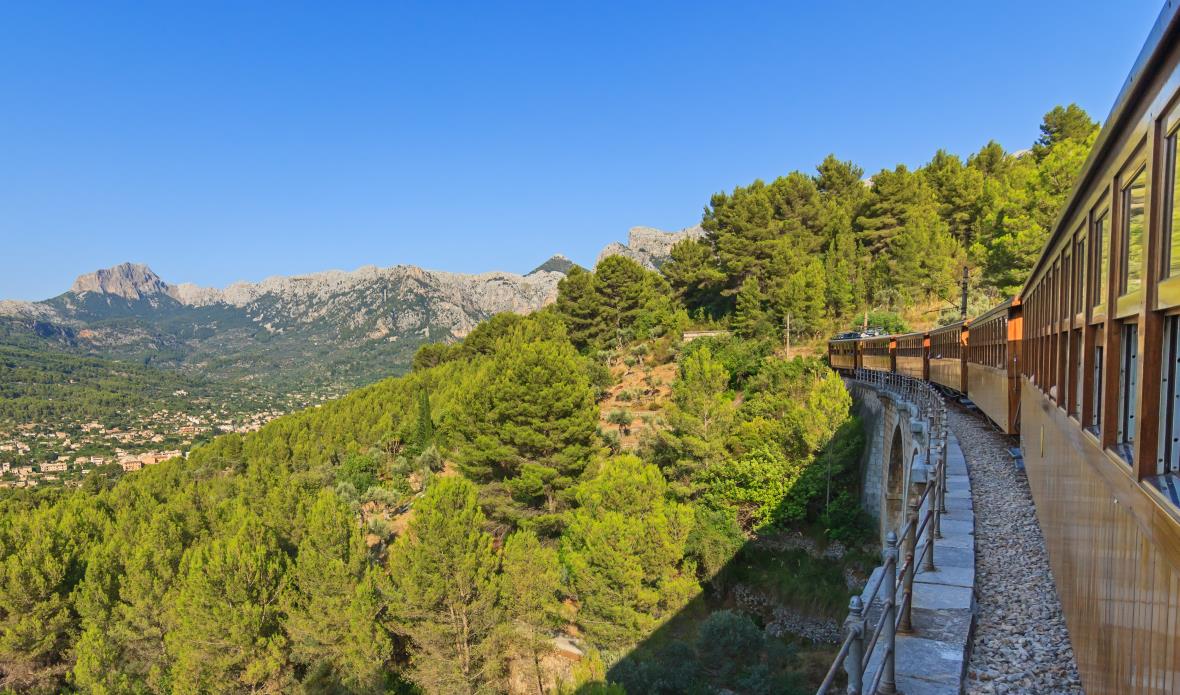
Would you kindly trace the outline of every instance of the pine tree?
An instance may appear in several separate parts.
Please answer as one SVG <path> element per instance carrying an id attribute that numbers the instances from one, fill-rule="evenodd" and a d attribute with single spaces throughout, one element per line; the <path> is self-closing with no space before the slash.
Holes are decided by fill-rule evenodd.
<path id="1" fill-rule="evenodd" d="M 686 542 L 694 517 L 689 506 L 667 501 L 667 486 L 657 467 L 625 454 L 606 463 L 595 477 L 580 486 L 577 496 L 579 507 L 573 511 L 561 542 L 561 555 L 580 605 L 577 621 L 594 643 L 614 649 L 635 643 L 679 609 L 700 589 L 684 559 Z"/>
<path id="2" fill-rule="evenodd" d="M 731 322 L 731 327 L 734 333 L 740 337 L 747 338 L 752 338 L 766 335 L 771 329 L 766 312 L 763 306 L 763 296 L 757 281 L 752 277 L 748 277 L 742 284 L 736 296 L 736 306 Z"/>
<path id="3" fill-rule="evenodd" d="M 695 493 L 698 472 L 725 457 L 724 438 L 732 426 L 736 415 L 736 409 L 729 388 L 730 375 L 722 364 L 714 358 L 711 350 L 706 346 L 691 351 L 682 360 L 680 378 L 673 384 L 671 401 L 666 408 L 668 429 L 660 434 L 658 455 L 678 494 L 688 497 Z"/>
<path id="4" fill-rule="evenodd" d="M 538 695 L 545 695 L 544 672 L 541 662 L 545 655 L 552 651 L 551 635 L 562 625 L 560 597 L 562 575 L 556 551 L 541 544 L 536 534 L 530 531 L 519 531 L 507 537 L 502 554 L 502 603 L 513 646 L 531 665 L 534 673 Z"/>
<path id="5" fill-rule="evenodd" d="M 850 161 L 841 161 L 833 154 L 829 154 L 817 168 L 816 187 L 822 197 L 838 202 L 840 206 L 849 210 L 855 210 L 868 195 L 868 191 L 863 182 L 864 170 Z"/>
<path id="6" fill-rule="evenodd" d="M 827 278 L 822 261 L 818 258 L 813 257 L 794 272 L 789 275 L 776 300 L 777 312 L 783 324 L 788 315 L 793 333 L 817 335 L 824 329 L 826 317 Z"/>
<path id="7" fill-rule="evenodd" d="M 315 677 L 321 685 L 329 682 L 369 691 L 377 687 L 391 648 L 390 638 L 377 630 L 356 631 L 357 618 L 372 619 L 366 612 L 356 615 L 358 596 L 367 566 L 367 552 L 352 510 L 330 490 L 322 490 L 308 512 L 303 536 L 294 562 L 289 571 L 282 602 L 286 616 L 285 629 L 290 642 L 291 657 L 305 677 Z M 379 624 L 369 623 L 375 629 Z"/>
<path id="8" fill-rule="evenodd" d="M 601 336 L 610 346 L 619 346 L 627 342 L 632 336 L 631 329 L 649 300 L 649 290 L 648 271 L 631 259 L 617 255 L 604 258 L 595 269 L 594 279 Z"/>
<path id="9" fill-rule="evenodd" d="M 495 692 L 501 665 L 494 638 L 503 615 L 497 605 L 499 591 L 492 537 L 483 530 L 485 519 L 479 507 L 475 485 L 462 478 L 440 478 L 418 502 L 408 528 L 392 547 L 388 564 L 391 587 L 390 602 L 394 627 L 411 640 L 410 676 L 427 692 L 454 693 Z"/>
<path id="10" fill-rule="evenodd" d="M 551 488 L 542 500 L 526 500 L 529 505 L 551 511 L 556 509 L 560 491 L 568 487 L 585 466 L 596 445 L 598 414 L 584 361 L 567 341 L 533 340 L 526 332 L 518 331 L 503 343 L 462 407 L 459 425 L 463 438 L 458 457 L 459 464 L 466 474 L 480 481 L 509 480 L 521 476 L 529 463 L 554 472 Z"/>
<path id="11" fill-rule="evenodd" d="M 727 300 L 723 298 L 721 293 L 726 281 L 726 276 L 717 266 L 718 262 L 711 245 L 706 240 L 688 239 L 679 242 L 672 247 L 670 260 L 665 263 L 661 269 L 689 311 L 694 313 L 703 312 L 716 317 L 724 310 Z"/>
<path id="12" fill-rule="evenodd" d="M 585 352 L 601 347 L 605 339 L 600 312 L 602 307 L 599 294 L 595 284 L 595 274 L 575 265 L 558 284 L 558 293 L 555 306 L 566 325 L 570 341 L 581 351 Z"/>
<path id="13" fill-rule="evenodd" d="M 106 597 L 106 601 L 88 601 L 87 608 L 80 610 L 87 635 L 78 645 L 78 663 L 73 671 L 76 684 L 84 690 L 117 692 L 133 686 L 158 691 L 167 690 L 170 659 L 165 650 L 164 637 L 170 626 L 169 593 L 176 583 L 185 547 L 193 541 L 183 514 L 176 508 L 161 508 L 138 530 L 135 545 L 97 549 L 88 563 L 83 595 L 88 597 L 98 594 Z"/>
<path id="14" fill-rule="evenodd" d="M 853 315 L 861 308 L 865 294 L 864 279 L 866 263 L 855 237 L 849 228 L 845 228 L 837 233 L 825 257 L 825 264 L 827 296 L 826 300 L 829 311 L 834 317 L 845 318 Z"/>
<path id="15" fill-rule="evenodd" d="M 69 647 L 74 620 L 70 595 L 77 581 L 78 549 L 67 534 L 68 524 L 60 523 L 53 516 L 61 510 L 44 508 L 27 515 L 9 517 L 13 526 L 6 529 L 0 569 L 0 672 L 6 676 L 4 684 L 20 690 L 56 690 Z"/>
<path id="16" fill-rule="evenodd" d="M 980 219 L 984 211 L 984 191 L 985 177 L 979 169 L 965 165 L 959 157 L 940 149 L 922 170 L 922 174 L 930 186 L 938 203 L 938 213 L 952 234 L 965 249 L 973 245 L 980 228 Z"/>
<path id="17" fill-rule="evenodd" d="M 1085 142 L 1098 133 L 1099 125 L 1090 118 L 1087 112 L 1074 102 L 1065 107 L 1058 105 L 1044 115 L 1040 129 L 1041 134 L 1033 148 L 1033 153 L 1038 162 L 1044 159 L 1054 147 L 1065 141 Z"/>
<path id="18" fill-rule="evenodd" d="M 173 624 L 164 639 L 171 662 L 171 688 L 175 693 L 277 691 L 288 686 L 287 644 L 282 629 L 279 596 L 288 561 L 275 536 L 249 509 L 238 507 L 226 522 L 229 533 L 218 534 L 186 551 L 177 590 L 172 597 Z"/>

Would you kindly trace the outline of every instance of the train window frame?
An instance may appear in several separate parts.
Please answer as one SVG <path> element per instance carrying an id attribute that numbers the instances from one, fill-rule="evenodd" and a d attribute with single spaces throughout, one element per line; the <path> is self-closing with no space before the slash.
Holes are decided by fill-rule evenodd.
<path id="1" fill-rule="evenodd" d="M 1111 207 L 1104 198 L 1093 210 L 1090 216 L 1090 252 L 1092 259 L 1091 280 L 1090 323 L 1100 323 L 1104 321 L 1108 312 L 1111 265 Z"/>
<path id="2" fill-rule="evenodd" d="M 1149 176 L 1145 161 L 1141 159 L 1135 159 L 1123 170 L 1129 173 L 1118 176 L 1119 201 L 1117 243 L 1118 249 L 1117 258 L 1118 262 L 1116 310 L 1120 318 L 1132 313 L 1138 313 L 1147 279 L 1147 261 L 1146 246 L 1150 221 Z M 1138 258 L 1134 257 L 1132 231 L 1138 229 Z M 1134 205 L 1134 190 L 1141 187 L 1141 200 L 1138 206 Z M 1136 209 L 1140 212 L 1138 225 L 1133 224 Z"/>
<path id="3" fill-rule="evenodd" d="M 1069 392 L 1071 400 L 1068 409 L 1068 415 L 1076 422 L 1081 423 L 1084 398 L 1085 370 L 1084 371 L 1085 330 L 1080 327 L 1070 331 L 1070 387 Z"/>
<path id="4" fill-rule="evenodd" d="M 1161 383 L 1159 409 L 1161 425 L 1158 429 L 1156 459 L 1154 471 L 1145 476 L 1145 482 L 1161 493 L 1172 505 L 1180 507 L 1180 314 L 1170 311 L 1164 318 L 1163 324 L 1160 379 Z"/>
<path id="5" fill-rule="evenodd" d="M 1083 413 L 1083 417 L 1086 422 L 1085 430 L 1100 440 L 1102 439 L 1103 424 L 1102 420 L 1104 411 L 1103 403 L 1105 368 L 1105 333 L 1104 328 L 1100 328 L 1095 331 L 1095 339 L 1089 351 L 1091 358 L 1090 376 L 1091 380 L 1089 392 L 1090 404 L 1088 411 Z"/>
<path id="6" fill-rule="evenodd" d="M 1135 441 L 1137 425 L 1136 417 L 1137 413 L 1139 391 L 1142 385 L 1139 383 L 1141 358 L 1138 341 L 1140 330 L 1138 319 L 1119 323 L 1119 372 L 1117 384 L 1117 413 L 1114 449 L 1119 458 L 1133 468 L 1135 461 Z"/>
<path id="7" fill-rule="evenodd" d="M 1159 261 L 1157 269 L 1159 279 L 1156 294 L 1156 308 L 1161 310 L 1180 305 L 1180 218 L 1180 162 L 1180 118 L 1180 106 L 1173 109 L 1173 122 L 1166 124 L 1158 142 L 1163 143 L 1160 206 L 1158 257 Z"/>
<path id="8" fill-rule="evenodd" d="M 1087 292 L 1088 288 L 1087 277 L 1088 273 L 1087 262 L 1087 243 L 1086 227 L 1085 223 L 1079 223 L 1072 239 L 1074 264 L 1074 276 L 1073 280 L 1074 296 L 1071 305 L 1071 312 L 1075 318 L 1075 323 L 1085 323 L 1086 314 L 1089 307 Z"/>

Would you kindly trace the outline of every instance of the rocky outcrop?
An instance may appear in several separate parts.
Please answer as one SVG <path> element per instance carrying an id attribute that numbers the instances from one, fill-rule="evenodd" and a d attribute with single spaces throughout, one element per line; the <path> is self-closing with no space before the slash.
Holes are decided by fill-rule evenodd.
<path id="1" fill-rule="evenodd" d="M 73 283 L 70 292 L 80 294 L 88 292 L 112 295 L 131 300 L 135 300 L 154 295 L 167 293 L 170 286 L 144 264 L 123 263 L 111 268 L 99 270 L 79 276 Z"/>
<path id="2" fill-rule="evenodd" d="M 568 274 L 571 269 L 577 266 L 573 261 L 561 254 L 556 254 L 536 268 L 528 273 L 529 276 L 542 272 L 559 272 L 563 274 Z"/>
<path id="3" fill-rule="evenodd" d="M 677 243 L 686 239 L 697 239 L 704 236 L 705 232 L 699 225 L 671 232 L 649 227 L 640 226 L 630 228 L 627 245 L 615 241 L 605 247 L 599 255 L 598 262 L 609 256 L 620 255 L 631 259 L 651 270 L 659 269 L 671 256 L 671 249 Z"/>

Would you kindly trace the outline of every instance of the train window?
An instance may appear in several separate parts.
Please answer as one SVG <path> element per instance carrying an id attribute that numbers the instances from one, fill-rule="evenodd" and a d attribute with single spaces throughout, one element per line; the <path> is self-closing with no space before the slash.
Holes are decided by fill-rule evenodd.
<path id="1" fill-rule="evenodd" d="M 1075 261 L 1074 272 L 1075 276 L 1074 283 L 1074 290 L 1073 313 L 1078 314 L 1085 310 L 1084 300 L 1086 285 L 1086 271 L 1084 259 L 1086 258 L 1086 245 L 1083 230 L 1079 229 L 1076 236 L 1075 251 L 1074 255 Z"/>
<path id="2" fill-rule="evenodd" d="M 1165 187 L 1163 220 L 1165 241 L 1162 245 L 1162 277 L 1180 277 L 1180 208 L 1177 204 L 1177 199 L 1180 195 L 1180 178 L 1177 174 L 1180 163 L 1177 158 L 1177 133 L 1174 132 L 1167 140 L 1166 152 Z"/>
<path id="3" fill-rule="evenodd" d="M 1136 324 L 1123 324 L 1120 344 L 1119 407 L 1117 437 L 1118 452 L 1126 462 L 1133 463 L 1133 446 L 1134 442 L 1137 388 L 1137 350 L 1138 328 Z"/>
<path id="4" fill-rule="evenodd" d="M 1103 212 L 1094 222 L 1094 249 L 1096 256 L 1096 266 L 1093 286 L 1094 290 L 1092 306 L 1100 306 L 1105 303 L 1104 290 L 1109 275 L 1110 265 L 1110 250 L 1109 227 L 1107 223 L 1107 212 Z"/>
<path id="5" fill-rule="evenodd" d="M 1070 415 L 1080 422 L 1083 394 L 1083 385 L 1084 381 L 1083 362 L 1081 353 L 1083 345 L 1083 330 L 1074 330 L 1072 334 L 1070 353 L 1072 362 L 1073 400 L 1070 410 Z"/>
<path id="6" fill-rule="evenodd" d="M 1102 419 L 1103 403 L 1103 356 L 1104 349 L 1102 345 L 1095 345 L 1094 350 L 1093 383 L 1092 381 L 1091 395 L 1093 400 L 1091 417 L 1088 429 L 1094 434 L 1100 436 Z"/>
<path id="7" fill-rule="evenodd" d="M 1180 317 L 1172 316 L 1166 320 L 1164 330 L 1164 349 L 1161 379 L 1160 430 L 1156 469 L 1156 476 L 1150 481 L 1170 498 L 1174 504 L 1180 505 L 1180 410 Z"/>
<path id="8" fill-rule="evenodd" d="M 1122 223 L 1123 227 L 1120 248 L 1120 295 L 1134 292 L 1140 289 L 1142 283 L 1144 230 L 1146 193 L 1146 169 L 1141 169 L 1133 178 L 1130 184 L 1123 189 Z"/>

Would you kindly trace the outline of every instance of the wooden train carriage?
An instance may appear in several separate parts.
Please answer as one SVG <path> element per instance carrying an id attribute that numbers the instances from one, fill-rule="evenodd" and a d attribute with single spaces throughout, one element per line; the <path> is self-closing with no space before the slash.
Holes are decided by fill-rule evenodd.
<path id="1" fill-rule="evenodd" d="M 1180 692 L 1180 157 L 1177 151 L 1180 121 L 1180 2 L 1165 6 L 1115 104 L 1021 294 L 1024 334 L 1021 370 L 1021 439 L 1028 476 L 1085 691 L 1092 694 Z"/>
<path id="2" fill-rule="evenodd" d="M 829 340 L 828 347 L 829 363 L 833 369 L 843 372 L 851 372 L 857 368 L 857 339 L 852 339 Z"/>
<path id="3" fill-rule="evenodd" d="M 928 361 L 929 335 L 923 332 L 918 332 L 901 335 L 896 337 L 896 347 L 895 364 L 897 373 L 917 379 L 929 380 Z"/>
<path id="4" fill-rule="evenodd" d="M 966 355 L 967 323 L 962 321 L 954 324 L 931 330 L 929 336 L 928 380 L 959 393 L 966 393 L 968 374 L 965 361 Z"/>
<path id="5" fill-rule="evenodd" d="M 970 400 L 1007 434 L 1016 434 L 1019 430 L 1019 359 L 1021 347 L 1021 319 L 1019 298 L 1013 298 L 972 321 L 968 329 L 967 358 L 967 393 Z"/>
<path id="6" fill-rule="evenodd" d="M 859 339 L 858 352 L 860 360 L 860 367 L 867 370 L 889 372 L 894 371 L 894 353 L 895 343 L 893 335 Z"/>

